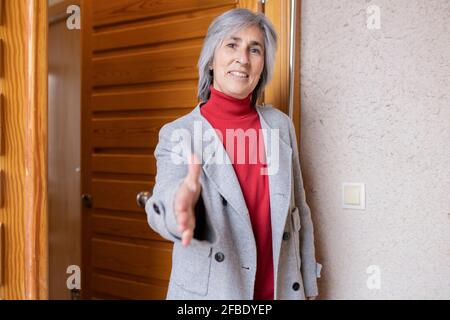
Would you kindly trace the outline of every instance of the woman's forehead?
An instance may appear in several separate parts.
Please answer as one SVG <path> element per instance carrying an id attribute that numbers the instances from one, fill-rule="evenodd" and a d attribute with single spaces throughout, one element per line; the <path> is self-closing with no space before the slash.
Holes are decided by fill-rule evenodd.
<path id="1" fill-rule="evenodd" d="M 224 40 L 233 40 L 238 42 L 242 42 L 244 40 L 241 38 L 247 38 L 248 36 L 250 44 L 260 45 L 262 48 L 264 44 L 262 31 L 258 27 L 254 26 L 251 27 L 247 27 L 247 28 L 240 29 L 227 35 Z"/>

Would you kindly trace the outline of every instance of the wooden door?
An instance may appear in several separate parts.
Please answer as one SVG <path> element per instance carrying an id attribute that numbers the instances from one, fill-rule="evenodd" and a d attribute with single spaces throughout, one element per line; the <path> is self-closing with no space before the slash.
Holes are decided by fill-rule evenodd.
<path id="1" fill-rule="evenodd" d="M 196 65 L 207 29 L 213 19 L 221 13 L 237 7 L 245 7 L 254 10 L 263 9 L 259 1 L 213 0 L 149 0 L 145 1 L 129 0 L 85 0 L 82 7 L 83 17 L 82 41 L 83 45 L 82 102 L 82 188 L 84 202 L 82 224 L 83 298 L 165 299 L 171 267 L 172 245 L 153 232 L 148 225 L 145 212 L 136 205 L 136 196 L 138 192 L 151 189 L 154 183 L 156 165 L 153 153 L 161 126 L 191 111 L 197 103 L 196 97 L 198 76 Z"/>

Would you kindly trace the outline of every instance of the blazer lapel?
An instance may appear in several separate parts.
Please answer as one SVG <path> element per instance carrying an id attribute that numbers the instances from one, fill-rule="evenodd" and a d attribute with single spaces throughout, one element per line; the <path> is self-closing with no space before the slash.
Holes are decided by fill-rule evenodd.
<path id="1" fill-rule="evenodd" d="M 258 106 L 257 109 L 260 117 L 261 127 L 263 129 L 266 151 L 266 158 L 268 162 L 269 176 L 270 202 L 272 237 L 272 242 L 274 269 L 275 284 L 277 283 L 278 265 L 281 247 L 282 238 L 286 223 L 290 203 L 291 187 L 292 179 L 291 175 L 292 169 L 292 149 L 289 143 L 285 142 L 277 132 L 281 128 L 273 128 L 270 124 L 270 118 L 265 116 Z M 275 292 L 278 289 L 275 287 Z"/>
<path id="2" fill-rule="evenodd" d="M 204 159 L 203 170 L 208 178 L 213 181 L 213 185 L 216 189 L 227 201 L 239 215 L 247 226 L 251 232 L 252 228 L 249 214 L 239 182 L 230 159 L 218 135 L 214 133 L 215 139 L 215 146 L 209 145 L 203 145 L 202 150 Z M 195 119 L 201 122 L 202 130 L 202 135 L 206 130 L 210 130 L 215 133 L 214 129 L 211 125 L 200 113 L 200 103 L 194 110 Z M 216 162 L 215 157 L 219 158 Z M 206 153 L 205 149 L 208 149 Z"/>

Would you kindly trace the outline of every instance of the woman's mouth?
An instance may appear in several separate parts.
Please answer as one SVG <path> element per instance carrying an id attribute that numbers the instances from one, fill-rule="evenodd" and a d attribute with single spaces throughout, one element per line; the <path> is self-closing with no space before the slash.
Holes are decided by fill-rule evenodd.
<path id="1" fill-rule="evenodd" d="M 244 80 L 249 78 L 249 75 L 247 73 L 236 71 L 231 71 L 227 73 L 233 78 L 239 80 Z"/>

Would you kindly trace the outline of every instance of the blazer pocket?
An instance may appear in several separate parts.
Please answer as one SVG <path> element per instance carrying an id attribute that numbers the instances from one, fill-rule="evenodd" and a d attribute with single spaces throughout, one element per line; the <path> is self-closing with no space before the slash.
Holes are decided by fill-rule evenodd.
<path id="1" fill-rule="evenodd" d="M 174 263 L 176 261 L 173 266 L 172 279 L 176 285 L 189 292 L 203 296 L 207 296 L 208 290 L 211 264 L 212 248 L 203 242 L 193 239 L 191 243 L 188 247 L 184 248 L 180 246 L 177 251 L 174 257 Z"/>
<path id="2" fill-rule="evenodd" d="M 297 267 L 300 271 L 301 264 L 300 247 L 300 236 L 299 232 L 301 228 L 301 222 L 298 207 L 294 207 L 293 209 L 292 207 L 291 217 L 293 232 L 294 247 L 295 255 L 297 263 Z"/>

